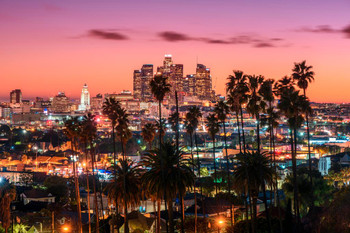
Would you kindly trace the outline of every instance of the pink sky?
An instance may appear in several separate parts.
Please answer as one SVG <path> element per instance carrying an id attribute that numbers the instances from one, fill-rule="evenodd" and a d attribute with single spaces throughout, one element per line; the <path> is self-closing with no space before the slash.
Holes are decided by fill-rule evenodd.
<path id="1" fill-rule="evenodd" d="M 260 1 L 256 0 L 240 1 L 207 0 L 177 1 L 101 1 L 83 0 L 63 1 L 55 0 L 39 1 L 1 0 L 0 5 L 0 97 L 7 98 L 12 89 L 21 88 L 25 98 L 54 96 L 59 91 L 65 91 L 69 97 L 79 97 L 83 83 L 87 83 L 92 94 L 118 92 L 124 89 L 132 90 L 132 74 L 134 69 L 138 69 L 145 63 L 161 65 L 164 54 L 172 54 L 175 62 L 184 64 L 185 74 L 195 73 L 196 58 L 199 62 L 211 68 L 213 83 L 217 92 L 223 94 L 227 76 L 235 69 L 240 69 L 249 74 L 261 74 L 268 78 L 278 79 L 290 73 L 294 63 L 306 59 L 308 64 L 314 66 L 315 80 L 308 91 L 311 100 L 321 102 L 350 102 L 350 28 L 346 29 L 350 24 L 350 2 L 346 0 L 330 1 Z M 160 33 L 173 32 L 162 37 Z"/>

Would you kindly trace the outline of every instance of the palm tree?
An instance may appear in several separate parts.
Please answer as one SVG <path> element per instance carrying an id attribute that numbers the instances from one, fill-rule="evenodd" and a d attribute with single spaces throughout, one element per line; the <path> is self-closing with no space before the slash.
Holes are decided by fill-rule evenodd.
<path id="1" fill-rule="evenodd" d="M 260 113 L 261 113 L 265 110 L 266 104 L 260 95 L 259 91 L 261 86 L 264 81 L 264 76 L 259 76 L 252 75 L 248 76 L 248 85 L 250 93 L 249 98 L 249 100 L 247 104 L 247 110 L 252 116 L 256 118 L 257 132 L 257 151 L 259 154 L 260 150 Z"/>
<path id="2" fill-rule="evenodd" d="M 116 167 L 117 173 L 117 180 L 115 180 L 111 183 L 107 185 L 106 189 L 108 192 L 108 198 L 112 201 L 116 202 L 115 205 L 119 205 L 123 206 L 125 212 L 124 223 L 124 232 L 129 232 L 128 217 L 127 218 L 128 212 L 128 208 L 134 208 L 140 205 L 141 197 L 141 179 L 140 181 L 141 174 L 140 170 L 134 162 L 123 159 L 121 159 Z"/>
<path id="3" fill-rule="evenodd" d="M 122 146 L 123 160 L 126 161 L 126 157 L 125 148 L 127 143 L 132 137 L 132 133 L 128 126 L 129 122 L 128 117 L 129 115 L 124 108 L 120 108 L 119 111 L 119 115 L 117 120 L 118 124 L 116 128 L 117 133 L 120 138 L 121 144 Z M 125 218 L 124 216 L 125 223 L 124 232 L 129 233 L 128 218 L 127 214 L 128 210 L 127 209 L 127 205 L 124 205 L 124 210 Z M 126 190 L 127 183 L 126 176 L 124 176 L 124 189 Z M 124 198 L 125 198 L 124 202 L 127 203 L 127 195 L 124 191 Z"/>
<path id="4" fill-rule="evenodd" d="M 175 133 L 175 137 L 177 148 L 179 145 L 179 130 L 178 130 L 180 118 L 179 115 L 178 111 L 174 112 L 169 116 L 168 121 L 171 126 L 172 131 L 176 132 Z"/>
<path id="5" fill-rule="evenodd" d="M 245 190 L 249 183 L 251 189 L 251 193 L 253 202 L 253 219 L 254 223 L 253 227 L 256 228 L 255 223 L 257 215 L 257 202 L 259 191 L 267 184 L 272 184 L 273 180 L 274 171 L 270 164 L 269 160 L 265 153 L 251 152 L 247 152 L 247 154 L 238 154 L 236 157 L 239 166 L 235 170 L 233 176 L 233 180 L 234 186 L 239 190 Z M 248 170 L 249 178 L 246 176 Z"/>
<path id="6" fill-rule="evenodd" d="M 115 129 L 119 115 L 121 106 L 119 101 L 116 101 L 115 98 L 109 97 L 111 98 L 106 98 L 104 103 L 103 104 L 103 114 L 107 116 L 111 121 L 112 129 L 113 151 L 113 161 L 114 167 L 116 164 L 116 146 L 115 133 Z"/>
<path id="7" fill-rule="evenodd" d="M 117 119 L 118 119 L 121 106 L 119 101 L 116 101 L 115 98 L 111 97 L 110 98 L 106 98 L 103 104 L 103 114 L 107 116 L 111 122 L 112 130 L 113 150 L 113 161 L 114 179 L 115 183 L 117 178 L 116 175 L 116 164 L 117 160 L 116 155 L 116 145 L 115 128 L 117 123 Z M 118 214 L 118 205 L 116 205 L 116 214 Z M 119 227 L 117 230 L 118 232 L 119 233 Z M 113 228 L 114 230 L 114 225 Z"/>
<path id="8" fill-rule="evenodd" d="M 183 196 L 188 188 L 194 185 L 194 174 L 187 165 L 188 162 L 183 158 L 183 153 L 177 149 L 175 145 L 169 142 L 165 142 L 161 147 L 147 153 L 143 158 L 142 163 L 148 170 L 142 175 L 142 183 L 149 189 L 149 193 L 153 193 L 160 201 L 164 196 L 168 207 L 169 225 L 170 233 L 174 233 L 173 206 L 173 201 L 176 197 L 179 194 Z"/>
<path id="9" fill-rule="evenodd" d="M 215 189 L 215 193 L 216 195 L 218 191 L 217 182 L 217 171 L 216 164 L 215 145 L 215 138 L 217 133 L 219 133 L 221 127 L 215 114 L 210 114 L 206 119 L 206 125 L 208 132 L 208 133 L 212 139 L 213 143 L 213 151 L 214 167 L 214 171 Z"/>
<path id="10" fill-rule="evenodd" d="M 281 94 L 280 98 L 280 102 L 278 103 L 278 107 L 282 113 L 287 117 L 290 130 L 291 143 L 292 159 L 293 177 L 294 191 L 294 209 L 296 214 L 298 224 L 300 219 L 299 208 L 298 192 L 297 181 L 296 159 L 297 139 L 297 131 L 301 126 L 304 120 L 303 114 L 307 114 L 311 112 L 310 105 L 308 99 L 304 95 L 300 95 L 294 88 L 284 90 Z"/>
<path id="11" fill-rule="evenodd" d="M 71 149 L 74 156 L 73 159 L 73 172 L 75 187 L 75 192 L 77 205 L 78 219 L 78 229 L 79 233 L 82 233 L 82 222 L 81 211 L 80 196 L 79 183 L 76 170 L 76 161 L 75 152 L 77 151 L 78 147 L 78 140 L 80 136 L 81 132 L 80 124 L 81 126 L 81 124 L 78 117 L 75 117 L 70 119 L 65 122 L 65 127 L 64 132 L 71 142 Z"/>
<path id="12" fill-rule="evenodd" d="M 95 224 L 96 230 L 96 232 L 99 232 L 99 214 L 98 201 L 96 185 L 95 172 L 96 168 L 95 167 L 96 158 L 94 144 L 94 140 L 96 139 L 97 135 L 97 125 L 95 120 L 95 116 L 90 113 L 89 113 L 83 117 L 82 126 L 83 130 L 87 136 L 87 141 L 90 148 L 91 164 L 91 170 L 93 181 L 94 202 L 95 208 L 96 226 Z"/>
<path id="13" fill-rule="evenodd" d="M 148 143 L 148 149 L 150 150 L 152 147 L 152 142 L 153 142 L 156 135 L 156 127 L 155 125 L 151 123 L 148 123 L 144 125 L 142 129 L 141 136 L 144 138 L 142 139 Z"/>
<path id="14" fill-rule="evenodd" d="M 292 76 L 293 78 L 296 82 L 298 87 L 302 89 L 303 91 L 304 97 L 306 97 L 306 90 L 308 87 L 309 83 L 311 83 L 314 79 L 314 72 L 310 69 L 314 68 L 312 66 L 308 66 L 307 67 L 306 62 L 305 60 L 300 63 L 295 63 L 294 66 Z M 312 184 L 312 174 L 311 176 L 312 168 L 311 154 L 310 143 L 310 139 L 309 120 L 309 116 L 307 113 L 306 116 L 307 135 L 308 147 L 309 167 L 309 175 L 311 186 Z"/>
<path id="15" fill-rule="evenodd" d="M 162 75 L 163 74 L 158 74 L 154 76 L 150 83 L 151 89 L 151 91 L 154 96 L 159 103 L 159 122 L 161 122 L 162 116 L 161 112 L 161 108 L 162 102 L 166 94 L 170 92 L 170 88 L 171 86 L 168 82 L 167 77 Z M 159 135 L 159 142 L 160 146 L 162 142 L 162 137 L 160 133 Z M 162 124 L 159 124 L 159 132 L 162 132 Z"/>
<path id="16" fill-rule="evenodd" d="M 227 84 L 226 83 L 228 98 L 228 103 L 231 109 L 231 111 L 235 112 L 236 116 L 238 132 L 239 140 L 240 140 L 239 119 L 239 115 L 240 113 L 241 120 L 242 134 L 242 138 L 243 142 L 242 143 L 240 142 L 240 152 L 242 152 L 241 144 L 243 144 L 243 149 L 245 153 L 246 147 L 244 130 L 243 111 L 243 106 L 248 100 L 248 94 L 247 94 L 249 90 L 247 83 L 247 76 L 242 73 L 244 72 L 237 70 L 233 70 L 234 75 L 230 75 L 228 79 L 229 80 Z"/>
<path id="17" fill-rule="evenodd" d="M 195 142 L 197 150 L 197 162 L 198 178 L 200 178 L 200 163 L 198 149 L 196 133 L 197 127 L 198 129 L 199 119 L 202 115 L 199 108 L 196 106 L 192 106 L 186 114 L 185 119 L 186 117 L 186 130 L 190 137 L 191 149 L 192 169 L 194 173 L 195 169 L 195 164 L 193 152 L 193 135 L 195 138 Z M 195 209 L 195 231 L 196 233 L 198 228 L 197 213 L 197 202 L 196 187 L 194 187 Z"/>
<path id="18" fill-rule="evenodd" d="M 132 133 L 128 126 L 129 122 L 129 118 L 128 120 L 129 115 L 126 110 L 127 109 L 121 108 L 120 107 L 117 121 L 116 132 L 120 139 L 122 148 L 123 158 L 125 161 L 125 156 L 126 156 L 125 152 L 125 148 L 127 143 L 132 137 Z"/>
<path id="19" fill-rule="evenodd" d="M 11 202 L 15 200 L 16 196 L 16 191 L 15 187 L 8 182 L 8 181 L 3 178 L 1 179 L 0 192 L 0 218 L 2 227 L 5 229 L 5 233 L 7 233 L 11 223 L 11 211 L 10 206 Z"/>
<path id="20" fill-rule="evenodd" d="M 227 104 L 223 101 L 219 101 L 216 105 L 214 111 L 216 114 L 219 121 L 221 121 L 223 127 L 224 135 L 224 140 L 226 157 L 227 169 L 227 177 L 228 191 L 229 195 L 231 195 L 231 191 L 230 172 L 230 166 L 229 157 L 227 149 L 227 144 L 226 125 L 225 127 L 226 122 L 227 114 L 229 114 L 229 108 Z M 231 206 L 230 210 L 231 218 L 231 226 L 233 223 L 233 211 Z"/>

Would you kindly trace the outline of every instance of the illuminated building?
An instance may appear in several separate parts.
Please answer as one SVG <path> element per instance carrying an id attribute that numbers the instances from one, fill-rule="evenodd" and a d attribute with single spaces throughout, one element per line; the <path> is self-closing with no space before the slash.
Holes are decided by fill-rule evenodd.
<path id="1" fill-rule="evenodd" d="M 141 70 L 134 70 L 133 77 L 133 94 L 135 99 L 141 99 L 142 87 L 142 81 L 141 74 Z"/>
<path id="2" fill-rule="evenodd" d="M 68 97 L 66 96 L 64 92 L 59 92 L 58 95 L 57 95 L 53 98 L 51 107 L 53 112 L 62 113 L 70 112 L 71 110 L 70 105 L 70 101 Z"/>
<path id="3" fill-rule="evenodd" d="M 91 98 L 91 104 L 90 106 L 91 110 L 96 111 L 98 111 L 102 109 L 104 100 L 102 95 L 101 94 L 97 94 L 96 96 Z"/>
<path id="4" fill-rule="evenodd" d="M 133 84 L 134 98 L 143 101 L 149 101 L 153 99 L 152 93 L 151 90 L 150 83 L 153 78 L 153 65 L 151 64 L 144 64 L 141 69 L 142 70 L 136 70 L 134 71 Z"/>
<path id="5" fill-rule="evenodd" d="M 10 92 L 10 103 L 13 104 L 17 104 L 15 103 L 19 104 L 22 103 L 22 93 L 20 89 L 16 89 Z"/>
<path id="6" fill-rule="evenodd" d="M 85 84 L 84 84 L 81 95 L 81 98 L 79 107 L 79 111 L 86 111 L 90 109 L 90 95 L 88 90 L 88 86 Z"/>
<path id="7" fill-rule="evenodd" d="M 212 89 L 212 82 L 210 73 L 210 69 L 206 67 L 207 66 L 201 64 L 197 64 L 195 79 L 195 95 L 198 96 L 199 99 L 203 100 L 207 100 L 212 99 L 213 94 Z"/>
<path id="8" fill-rule="evenodd" d="M 192 96 L 196 95 L 195 94 L 195 75 L 188 75 L 184 78 L 183 79 L 182 83 L 183 91 L 184 92 Z"/>

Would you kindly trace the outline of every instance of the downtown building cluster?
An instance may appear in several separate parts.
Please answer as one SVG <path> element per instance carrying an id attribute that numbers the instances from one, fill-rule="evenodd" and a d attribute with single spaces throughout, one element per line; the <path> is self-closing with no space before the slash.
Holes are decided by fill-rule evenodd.
<path id="1" fill-rule="evenodd" d="M 156 70 L 152 64 L 144 64 L 140 70 L 135 70 L 133 76 L 133 91 L 135 99 L 146 102 L 154 100 L 151 91 L 150 83 L 154 76 L 155 75 L 162 75 L 167 78 L 169 83 L 171 86 L 171 91 L 168 97 L 171 104 L 175 99 L 175 92 L 177 92 L 181 102 L 185 102 L 186 98 L 199 101 L 213 101 L 215 98 L 215 93 L 212 87 L 212 79 L 209 68 L 202 64 L 197 64 L 196 70 L 195 74 L 184 75 L 184 68 L 183 64 L 176 64 L 174 63 L 171 55 L 165 55 L 163 65 L 156 68 Z"/>

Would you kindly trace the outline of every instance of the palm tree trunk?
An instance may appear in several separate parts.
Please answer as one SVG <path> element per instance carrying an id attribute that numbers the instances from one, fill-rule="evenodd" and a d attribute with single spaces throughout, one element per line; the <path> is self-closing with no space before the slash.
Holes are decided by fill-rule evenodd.
<path id="1" fill-rule="evenodd" d="M 280 232 L 283 233 L 283 226 L 282 222 L 280 201 L 278 187 L 278 178 L 277 171 L 276 160 L 275 143 L 275 135 L 273 126 L 272 128 L 272 140 L 273 154 L 273 158 L 275 170 L 275 174 L 276 178 L 275 182 L 276 196 L 277 200 L 278 216 L 279 220 Z"/>
<path id="2" fill-rule="evenodd" d="M 212 138 L 213 142 L 213 150 L 214 166 L 214 174 L 215 190 L 215 194 L 216 196 L 218 191 L 217 178 L 217 174 L 216 161 L 215 146 L 215 136 L 214 134 Z"/>
<path id="3" fill-rule="evenodd" d="M 260 155 L 260 127 L 259 112 L 256 117 L 257 125 L 257 151 Z"/>
<path id="4" fill-rule="evenodd" d="M 93 152 L 93 146 L 91 141 L 90 143 L 91 159 L 92 171 L 93 183 L 94 199 L 94 203 L 95 207 L 96 223 L 95 228 L 96 226 L 96 233 L 100 232 L 99 231 L 99 217 L 98 200 L 96 186 L 95 175 L 94 171 L 95 163 L 95 156 Z"/>
<path id="5" fill-rule="evenodd" d="M 195 130 L 195 136 L 194 134 L 195 140 L 196 149 L 197 157 L 198 174 L 199 181 L 201 177 L 200 168 L 201 168 L 199 155 L 199 151 L 197 139 L 197 134 Z M 205 220 L 205 215 L 204 204 L 202 188 L 201 182 L 199 182 L 199 185 L 201 197 L 202 211 L 203 217 Z"/>
<path id="6" fill-rule="evenodd" d="M 161 211 L 161 199 L 158 199 L 157 202 L 157 233 L 160 233 L 161 231 L 161 215 L 160 217 Z"/>
<path id="7" fill-rule="evenodd" d="M 239 123 L 240 125 L 239 119 L 238 112 L 236 112 L 235 116 L 236 114 L 237 129 L 238 133 L 239 147 L 240 153 L 242 153 L 242 145 L 241 145 L 242 143 L 241 138 L 240 127 Z"/>
<path id="8" fill-rule="evenodd" d="M 297 198 L 298 200 L 297 191 L 297 185 L 296 162 L 296 157 L 294 151 L 294 147 L 293 132 L 293 128 L 290 129 L 291 145 L 292 163 L 293 181 L 293 187 L 294 197 L 293 204 L 295 216 L 297 215 Z M 298 224 L 298 218 L 297 220 L 297 226 Z"/>
<path id="9" fill-rule="evenodd" d="M 86 168 L 86 178 L 87 192 L 87 196 L 88 218 L 88 222 L 89 226 L 88 227 L 89 233 L 91 233 L 91 219 L 90 208 L 91 210 L 90 205 L 90 196 L 89 179 L 88 163 L 88 159 L 87 146 L 85 142 L 84 145 L 85 149 L 84 147 L 85 154 L 86 164 L 85 170 Z"/>
<path id="10" fill-rule="evenodd" d="M 173 213 L 173 209 L 172 200 L 169 198 L 167 205 L 168 205 L 168 209 L 169 225 L 169 229 L 170 233 L 174 233 L 174 224 Z"/>
<path id="11" fill-rule="evenodd" d="M 117 179 L 116 164 L 116 150 L 115 133 L 115 126 L 112 122 L 112 130 L 113 146 L 113 162 L 114 178 L 114 182 L 117 183 Z M 116 216 L 118 220 L 118 203 L 117 199 L 116 198 L 115 202 L 116 206 Z M 119 233 L 119 226 L 117 226 L 117 233 Z M 114 225 L 114 221 L 113 220 L 113 225 Z M 113 227 L 113 231 L 114 231 L 114 226 Z M 115 232 L 111 232 L 113 233 Z"/>
<path id="12" fill-rule="evenodd" d="M 246 152 L 246 143 L 245 139 L 244 126 L 243 111 L 242 106 L 240 109 L 241 120 L 242 132 L 243 146 L 243 150 L 245 154 Z"/>
<path id="13" fill-rule="evenodd" d="M 127 202 L 126 191 L 127 193 L 126 186 L 126 177 L 124 173 L 123 178 L 123 185 L 124 193 L 123 191 L 124 207 L 124 215 L 125 213 L 124 222 L 124 231 L 125 233 L 129 233 L 128 217 L 127 214 L 128 211 L 127 206 L 128 203 Z M 120 134 L 121 146 L 122 146 L 123 160 L 126 161 L 125 148 L 124 142 L 123 141 L 122 134 Z"/>
<path id="14" fill-rule="evenodd" d="M 223 126 L 224 134 L 225 152 L 226 154 L 227 172 L 227 177 L 228 191 L 230 199 L 231 199 L 231 190 L 230 173 L 230 168 L 229 157 L 227 149 L 227 141 L 226 132 L 225 121 L 222 122 Z M 231 225 L 233 225 L 233 215 L 232 204 L 230 201 L 230 217 Z"/>
<path id="15" fill-rule="evenodd" d="M 74 139 L 72 139 L 71 144 L 71 149 L 73 153 L 73 169 L 74 177 L 75 189 L 77 205 L 78 219 L 78 232 L 81 233 L 82 233 L 82 223 L 81 210 L 80 197 L 79 182 L 77 176 L 76 170 L 75 155 L 75 151 L 73 147 L 73 143 L 74 145 L 75 143 Z"/>
<path id="16" fill-rule="evenodd" d="M 308 158 L 309 172 L 309 176 L 311 188 L 311 190 L 313 190 L 312 185 L 313 187 L 312 172 L 312 164 L 310 140 L 310 136 L 309 121 L 309 115 L 308 113 L 304 114 L 306 115 L 307 135 L 308 153 Z M 311 209 L 314 205 L 314 199 L 315 198 L 311 197 Z M 306 90 L 304 87 L 303 92 L 305 99 L 306 97 Z M 313 192 L 312 193 L 313 195 Z"/>
<path id="17" fill-rule="evenodd" d="M 180 201 L 181 209 L 180 207 L 181 211 L 181 233 L 185 233 L 184 224 L 185 219 L 184 204 L 184 197 L 182 196 L 184 196 L 181 192 L 180 194 Z"/>
<path id="18" fill-rule="evenodd" d="M 194 200 L 195 216 L 195 228 L 194 233 L 197 233 L 197 228 L 198 230 L 197 225 L 198 227 L 197 222 L 197 203 L 196 186 L 196 180 L 194 183 Z M 193 134 L 190 134 L 191 151 L 192 165 L 193 174 L 195 171 L 195 165 L 193 151 Z"/>
<path id="19" fill-rule="evenodd" d="M 297 223 L 300 223 L 300 213 L 299 208 L 300 202 L 299 204 L 299 199 L 298 192 L 299 194 L 297 183 L 297 177 L 294 179 L 296 179 L 295 184 L 296 184 L 295 189 L 297 195 L 295 196 L 297 197 L 296 202 L 296 211 Z M 294 128 L 294 138 L 295 149 L 294 151 L 295 155 L 295 159 L 296 161 L 297 153 L 297 130 L 298 129 Z M 295 171 L 297 172 L 297 170 Z M 295 174 L 297 175 L 297 173 Z"/>
<path id="20" fill-rule="evenodd" d="M 159 148 L 161 148 L 162 141 L 162 137 L 161 133 L 162 131 L 162 120 L 161 116 L 162 118 L 161 107 L 161 101 L 159 101 Z"/>

